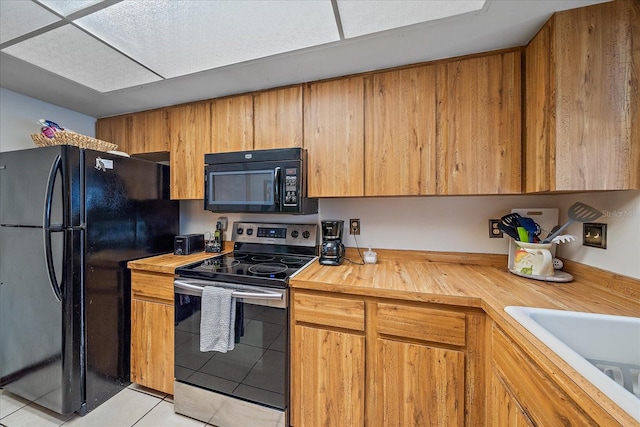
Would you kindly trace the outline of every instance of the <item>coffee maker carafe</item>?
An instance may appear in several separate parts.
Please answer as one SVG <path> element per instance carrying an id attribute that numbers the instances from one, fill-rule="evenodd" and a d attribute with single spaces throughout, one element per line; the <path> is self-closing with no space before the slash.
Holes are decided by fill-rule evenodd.
<path id="1" fill-rule="evenodd" d="M 344 227 L 344 221 L 340 220 L 327 220 L 321 221 L 322 235 L 322 242 L 319 263 L 325 265 L 339 265 L 343 262 L 345 249 L 342 243 L 342 238 Z"/>

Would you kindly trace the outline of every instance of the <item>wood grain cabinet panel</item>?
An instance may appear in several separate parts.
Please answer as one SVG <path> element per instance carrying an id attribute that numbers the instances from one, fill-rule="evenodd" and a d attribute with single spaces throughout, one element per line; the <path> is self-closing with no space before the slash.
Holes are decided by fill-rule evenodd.
<path id="1" fill-rule="evenodd" d="M 171 143 L 170 161 L 171 171 L 171 199 L 204 199 L 204 155 L 212 151 L 211 134 L 211 103 L 203 102 L 171 108 L 169 112 Z"/>
<path id="2" fill-rule="evenodd" d="M 497 407 L 491 413 L 492 420 L 489 420 L 490 425 L 500 427 L 512 427 L 511 421 L 514 417 L 520 422 L 526 422 L 526 418 L 530 419 L 534 425 L 545 426 L 596 426 L 600 424 L 591 419 L 584 411 L 553 383 L 551 379 L 520 350 L 518 346 L 501 331 L 494 326 L 492 330 L 492 365 L 493 373 L 492 377 L 493 387 L 499 396 L 492 396 L 491 407 Z M 505 387 L 509 393 L 510 397 L 506 402 L 495 401 L 495 397 L 500 397 L 500 387 Z M 514 409 L 504 407 L 503 405 L 513 405 L 515 402 L 524 413 L 523 417 L 513 413 Z M 494 383 L 501 380 L 502 385 Z"/>
<path id="3" fill-rule="evenodd" d="M 376 415 L 371 425 L 392 426 L 464 426 L 465 410 L 464 399 L 465 391 L 464 364 L 465 356 L 463 351 L 444 349 L 423 344 L 379 339 L 376 344 L 378 351 L 375 376 L 376 380 L 376 394 L 373 409 Z"/>
<path id="4" fill-rule="evenodd" d="M 521 189 L 521 56 L 519 50 L 466 59 L 462 59 L 437 65 L 438 104 L 437 177 L 438 194 L 449 195 L 476 194 L 498 194 L 519 193 Z"/>
<path id="5" fill-rule="evenodd" d="M 121 116 L 116 116 L 98 119 L 96 122 L 95 131 L 96 138 L 108 142 L 118 145 L 118 150 L 124 152 L 129 153 L 129 146 L 127 137 L 128 131 L 128 121 L 126 115 L 119 115 Z"/>
<path id="6" fill-rule="evenodd" d="M 304 98 L 304 146 L 308 151 L 308 197 L 319 197 L 364 196 L 364 81 L 362 76 L 305 85 Z"/>
<path id="7" fill-rule="evenodd" d="M 416 306 L 380 303 L 377 306 L 377 329 L 379 333 L 448 344 L 460 346 L 465 345 L 466 317 L 464 313 Z"/>
<path id="8" fill-rule="evenodd" d="M 252 150 L 254 147 L 253 142 L 254 138 L 253 127 L 253 95 L 240 95 L 217 99 L 211 101 L 211 149 L 213 153 Z"/>
<path id="9" fill-rule="evenodd" d="M 373 74 L 365 79 L 365 196 L 410 195 L 436 194 L 436 93 L 435 66 L 424 66 Z"/>
<path id="10" fill-rule="evenodd" d="M 131 381 L 140 385 L 173 395 L 174 367 L 174 304 L 162 303 L 136 298 L 134 293 L 131 303 Z M 137 287 L 136 282 L 141 280 L 143 289 L 147 287 L 159 275 L 151 275 L 144 278 L 144 274 L 132 279 L 132 287 Z M 167 280 L 172 280 L 172 276 L 167 276 Z"/>
<path id="11" fill-rule="evenodd" d="M 253 148 L 257 150 L 281 148 L 302 147 L 303 139 L 302 87 L 300 86 L 261 92 L 254 96 L 254 144 Z"/>
<path id="12" fill-rule="evenodd" d="M 364 374 L 365 360 L 364 356 L 365 336 L 343 331 L 330 330 L 303 325 L 295 325 L 294 330 L 295 339 L 292 346 L 293 357 L 292 363 L 291 424 L 296 427 L 337 426 L 364 426 Z"/>
<path id="13" fill-rule="evenodd" d="M 491 388 L 490 406 L 488 409 L 492 423 L 488 424 L 497 427 L 501 426 L 510 427 L 535 427 L 532 421 L 527 415 L 522 408 L 513 394 L 508 390 L 501 378 L 499 373 L 494 370 L 492 379 Z"/>
<path id="14" fill-rule="evenodd" d="M 132 114 L 127 116 L 128 135 L 127 136 L 129 153 L 130 155 L 162 152 L 168 152 L 170 148 L 169 113 L 167 109 L 159 109 Z"/>
<path id="15" fill-rule="evenodd" d="M 637 125 L 640 121 L 640 101 L 638 79 L 640 69 L 640 6 L 637 1 L 619 0 L 556 13 L 526 48 L 526 128 L 525 143 L 526 191 L 548 191 L 619 190 L 640 188 L 640 130 Z"/>
<path id="16" fill-rule="evenodd" d="M 291 425 L 297 427 L 327 425 L 364 426 L 365 408 L 365 345 L 364 322 L 364 301 L 360 298 L 345 298 L 331 295 L 292 290 L 291 317 Z"/>

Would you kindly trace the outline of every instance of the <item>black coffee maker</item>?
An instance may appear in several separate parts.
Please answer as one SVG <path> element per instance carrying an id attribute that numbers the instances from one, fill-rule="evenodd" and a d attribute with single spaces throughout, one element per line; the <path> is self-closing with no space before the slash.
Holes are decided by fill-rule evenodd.
<path id="1" fill-rule="evenodd" d="M 339 265 L 343 262 L 344 258 L 345 249 L 342 243 L 342 239 L 344 228 L 344 221 L 340 220 L 327 220 L 321 221 L 322 235 L 322 242 L 319 263 L 325 265 Z"/>

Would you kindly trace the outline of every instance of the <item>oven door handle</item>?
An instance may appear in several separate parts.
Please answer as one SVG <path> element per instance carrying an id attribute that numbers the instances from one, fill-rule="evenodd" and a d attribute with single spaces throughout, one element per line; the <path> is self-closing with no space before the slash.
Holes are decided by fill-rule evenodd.
<path id="1" fill-rule="evenodd" d="M 266 291 L 254 292 L 237 291 L 233 291 L 232 296 L 237 298 L 250 299 L 273 299 L 282 300 L 284 294 L 281 292 L 270 292 Z M 174 287 L 180 289 L 195 291 L 201 293 L 204 288 L 203 286 L 194 285 L 176 280 L 174 280 Z"/>

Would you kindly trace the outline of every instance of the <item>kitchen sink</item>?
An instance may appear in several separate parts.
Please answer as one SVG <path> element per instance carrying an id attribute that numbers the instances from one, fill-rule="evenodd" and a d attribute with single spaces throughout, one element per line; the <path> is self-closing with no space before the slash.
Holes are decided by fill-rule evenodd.
<path id="1" fill-rule="evenodd" d="M 634 418 L 640 422 L 640 318 L 527 307 L 508 306 L 505 311 L 617 404 Z"/>

